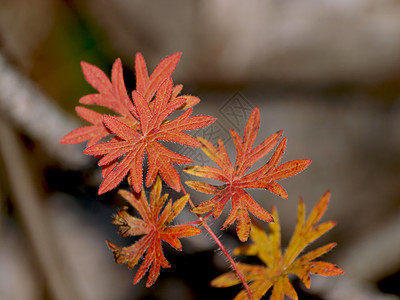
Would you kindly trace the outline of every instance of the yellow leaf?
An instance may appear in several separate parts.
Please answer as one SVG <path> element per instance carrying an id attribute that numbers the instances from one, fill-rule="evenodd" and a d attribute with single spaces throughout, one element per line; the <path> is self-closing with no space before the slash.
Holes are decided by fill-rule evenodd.
<path id="1" fill-rule="evenodd" d="M 265 265 L 258 265 L 238 264 L 239 268 L 243 275 L 246 281 L 250 282 L 249 287 L 253 295 L 254 299 L 260 299 L 273 286 L 271 300 L 284 300 L 285 296 L 295 300 L 298 299 L 297 293 L 289 280 L 288 274 L 297 275 L 308 289 L 311 285 L 310 274 L 317 274 L 327 276 L 334 276 L 343 274 L 343 270 L 331 263 L 314 260 L 334 248 L 337 243 L 331 243 L 298 257 L 301 252 L 313 241 L 334 227 L 336 223 L 332 221 L 326 222 L 319 225 L 317 223 L 322 218 L 329 202 L 330 194 L 328 191 L 319 201 L 310 214 L 307 221 L 305 215 L 305 203 L 300 199 L 299 203 L 296 228 L 291 240 L 283 255 L 281 247 L 281 240 L 280 223 L 276 207 L 274 207 L 270 210 L 275 222 L 269 224 L 269 233 L 266 233 L 257 222 L 252 221 L 252 227 L 250 237 L 254 244 L 242 245 L 233 251 L 235 255 L 239 255 L 258 256 Z M 228 272 L 218 277 L 211 282 L 211 285 L 217 287 L 227 287 L 241 283 L 234 272 Z M 243 289 L 234 299 L 248 299 L 247 292 Z"/>

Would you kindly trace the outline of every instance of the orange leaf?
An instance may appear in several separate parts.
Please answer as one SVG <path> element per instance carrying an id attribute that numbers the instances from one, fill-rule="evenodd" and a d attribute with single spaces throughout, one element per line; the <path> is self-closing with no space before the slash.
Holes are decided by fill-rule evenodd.
<path id="1" fill-rule="evenodd" d="M 137 53 L 136 55 L 135 62 L 136 84 L 136 89 L 139 93 L 143 95 L 145 94 L 150 81 L 145 61 L 141 53 Z"/>
<path id="2" fill-rule="evenodd" d="M 276 223 L 269 223 L 270 231 L 268 235 L 256 222 L 252 224 L 251 239 L 254 244 L 246 245 L 242 245 L 233 251 L 235 255 L 256 255 L 264 262 L 265 266 L 257 265 L 250 265 L 238 263 L 238 267 L 241 271 L 245 279 L 250 282 L 249 287 L 253 295 L 254 299 L 260 299 L 273 286 L 271 300 L 282 300 L 287 296 L 292 299 L 298 299 L 297 293 L 291 284 L 288 275 L 293 274 L 297 275 L 308 289 L 311 285 L 310 274 L 316 274 L 326 276 L 334 276 L 343 274 L 343 270 L 331 263 L 314 260 L 334 248 L 337 243 L 331 243 L 305 254 L 298 258 L 297 257 L 305 248 L 308 244 L 334 226 L 335 222 L 327 222 L 320 225 L 317 225 L 328 205 L 330 193 L 328 191 L 320 200 L 310 214 L 309 218 L 305 220 L 305 206 L 301 199 L 299 203 L 297 223 L 295 232 L 286 250 L 283 255 L 281 248 L 280 224 L 277 212 L 275 207 L 272 208 L 272 214 Z M 227 287 L 241 283 L 234 272 L 228 272 L 214 279 L 210 284 L 215 287 Z M 247 292 L 243 289 L 234 299 L 247 299 Z"/>
<path id="3" fill-rule="evenodd" d="M 170 265 L 163 254 L 161 243 L 163 241 L 167 242 L 176 249 L 182 251 L 182 246 L 178 238 L 194 236 L 198 234 L 202 231 L 198 228 L 185 224 L 173 226 L 168 226 L 173 219 L 178 215 L 188 201 L 189 197 L 185 196 L 177 200 L 171 207 L 171 201 L 161 210 L 167 199 L 167 195 L 161 196 L 161 180 L 158 176 L 150 192 L 150 204 L 156 204 L 150 206 L 143 189 L 140 193 L 131 193 L 127 191 L 120 191 L 120 193 L 138 212 L 142 219 L 135 218 L 128 214 L 125 208 L 119 211 L 114 219 L 113 224 L 118 226 L 119 231 L 123 237 L 139 235 L 143 235 L 137 242 L 130 246 L 124 247 L 117 246 L 109 241 L 106 241 L 111 251 L 113 252 L 116 263 L 120 264 L 127 263 L 128 268 L 134 268 L 146 251 L 145 257 L 134 279 L 134 285 L 144 276 L 150 267 L 149 275 L 146 284 L 147 288 L 155 282 L 159 275 L 161 267 L 169 269 Z"/>
<path id="4" fill-rule="evenodd" d="M 243 139 L 236 131 L 231 129 L 230 133 L 237 151 L 235 166 L 231 163 L 223 142 L 219 139 L 217 147 L 205 139 L 198 137 L 203 152 L 216 163 L 219 168 L 204 166 L 192 166 L 184 169 L 185 172 L 196 176 L 217 180 L 225 183 L 219 186 L 195 181 L 187 181 L 186 184 L 197 191 L 215 195 L 212 199 L 197 206 L 191 212 L 200 213 L 206 213 L 213 210 L 213 218 L 219 217 L 228 200 L 232 200 L 232 209 L 222 228 L 223 230 L 237 220 L 237 231 L 240 241 L 246 241 L 250 233 L 251 227 L 248 211 L 257 217 L 268 222 L 274 221 L 271 215 L 266 211 L 249 196 L 245 189 L 250 188 L 260 188 L 268 190 L 282 197 L 287 199 L 287 192 L 275 181 L 293 176 L 308 167 L 311 161 L 305 159 L 288 162 L 278 166 L 286 146 L 286 138 L 281 142 L 267 164 L 246 175 L 249 169 L 258 161 L 270 152 L 280 139 L 283 131 L 277 131 L 259 145 L 253 148 L 256 139 L 260 121 L 259 109 L 255 108 L 252 112 L 246 125 Z"/>

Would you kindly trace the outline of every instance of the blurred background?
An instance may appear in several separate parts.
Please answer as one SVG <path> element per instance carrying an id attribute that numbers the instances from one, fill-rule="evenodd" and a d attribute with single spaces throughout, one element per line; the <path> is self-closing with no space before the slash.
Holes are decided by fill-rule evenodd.
<path id="1" fill-rule="evenodd" d="M 94 159 L 81 154 L 85 145 L 59 145 L 59 140 L 69 131 L 85 124 L 73 111 L 80 97 L 94 91 L 84 79 L 80 67 L 80 60 L 96 65 L 109 74 L 114 60 L 121 57 L 128 91 L 134 89 L 134 56 L 137 51 L 143 54 L 151 71 L 163 57 L 176 52 L 184 52 L 173 77 L 174 82 L 184 84 L 184 93 L 199 96 L 202 101 L 194 108 L 197 114 L 206 113 L 219 119 L 212 127 L 192 134 L 205 136 L 214 142 L 219 138 L 223 139 L 233 156 L 235 152 L 227 130 L 232 127 L 242 133 L 250 111 L 257 105 L 261 111 L 261 127 L 257 143 L 281 128 L 289 140 L 284 160 L 310 158 L 313 162 L 309 168 L 298 176 L 280 182 L 288 191 L 289 199 L 285 201 L 263 190 L 251 193 L 266 210 L 276 204 L 282 221 L 284 246 L 292 234 L 295 223 L 298 197 L 303 197 L 309 211 L 328 188 L 332 191 L 332 198 L 324 220 L 335 220 L 339 224 L 312 248 L 335 240 L 339 245 L 323 259 L 338 264 L 346 274 L 336 278 L 312 277 L 312 291 L 308 291 L 294 278 L 301 299 L 399 299 L 400 292 L 400 0 L 337 0 L 201 1 L 45 0 L 0 0 L 0 299 L 204 299 L 208 298 L 231 299 L 241 288 L 217 289 L 208 287 L 210 280 L 228 269 L 229 265 L 206 234 L 183 240 L 184 252 L 177 252 L 166 245 L 164 254 L 174 267 L 161 271 L 161 276 L 153 287 L 146 289 L 143 281 L 133 287 L 132 281 L 136 271 L 114 263 L 112 255 L 104 242 L 105 238 L 119 245 L 127 245 L 135 241 L 120 238 L 116 227 L 110 224 L 114 214 L 124 203 L 113 191 L 97 197 L 97 189 L 102 179 Z M 227 248 L 232 249 L 239 244 L 233 227 L 220 237 Z M 193 155 L 196 163 L 209 163 L 198 151 L 181 149 L 183 154 Z M 182 213 L 178 222 L 194 221 L 190 213 Z M 193 192 L 195 203 L 206 199 Z M 221 221 L 217 219 L 213 224 L 218 234 Z"/>

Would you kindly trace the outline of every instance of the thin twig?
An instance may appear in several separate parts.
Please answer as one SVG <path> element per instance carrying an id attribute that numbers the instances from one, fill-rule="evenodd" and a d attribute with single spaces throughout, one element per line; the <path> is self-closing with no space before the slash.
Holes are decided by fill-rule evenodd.
<path id="1" fill-rule="evenodd" d="M 201 215 L 196 213 L 197 216 L 203 227 L 210 235 L 216 243 L 227 258 L 240 279 L 243 285 L 246 290 L 250 300 L 254 300 L 252 293 L 244 277 L 238 268 L 237 264 L 236 263 L 233 259 L 220 240 L 209 226 L 207 223 L 207 219 L 203 218 Z M 188 194 L 185 189 L 181 182 L 181 186 L 182 192 L 186 195 Z M 189 196 L 189 198 L 189 203 L 193 209 L 195 206 Z"/>

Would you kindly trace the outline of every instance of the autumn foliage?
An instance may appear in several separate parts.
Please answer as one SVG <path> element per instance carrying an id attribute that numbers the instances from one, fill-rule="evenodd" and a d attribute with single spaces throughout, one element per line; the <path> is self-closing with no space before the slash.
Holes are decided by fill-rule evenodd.
<path id="1" fill-rule="evenodd" d="M 81 63 L 86 80 L 100 93 L 85 96 L 80 99 L 80 104 L 98 105 L 113 110 L 118 116 L 102 115 L 84 107 L 77 107 L 77 114 L 94 125 L 74 130 L 62 139 L 61 143 L 78 143 L 89 140 L 85 154 L 101 157 L 98 165 L 102 167 L 104 179 L 99 189 L 99 194 L 112 190 L 129 174 L 134 190 L 138 193 L 142 188 L 143 170 L 142 166 L 145 153 L 147 154 L 149 168 L 146 180 L 147 188 L 152 185 L 158 172 L 167 184 L 178 191 L 182 190 L 179 175 L 172 164 L 186 164 L 194 162 L 189 158 L 174 152 L 159 143 L 159 141 L 171 141 L 194 147 L 201 146 L 198 141 L 182 131 L 202 128 L 214 122 L 215 118 L 208 116 L 200 116 L 190 117 L 192 111 L 191 107 L 200 101 L 197 97 L 189 96 L 178 96 L 182 88 L 181 84 L 174 87 L 170 76 L 175 68 L 181 54 L 177 53 L 168 57 L 162 61 L 149 77 L 143 57 L 138 53 L 136 57 L 136 82 L 137 90 L 132 92 L 132 102 L 128 95 L 124 82 L 121 62 L 119 58 L 114 64 L 110 81 L 100 69 L 87 63 Z M 169 115 L 176 110 L 187 110 L 177 118 L 166 122 Z M 108 135 L 114 135 L 108 142 L 97 143 Z"/>
<path id="2" fill-rule="evenodd" d="M 201 232 L 201 228 L 207 231 L 228 258 L 234 270 L 213 280 L 212 286 L 225 287 L 242 283 L 245 289 L 237 295 L 238 299 L 259 299 L 273 286 L 273 299 L 284 299 L 284 294 L 296 300 L 297 295 L 288 278 L 287 274 L 296 274 L 303 282 L 306 287 L 310 287 L 310 273 L 331 276 L 341 274 L 342 270 L 330 263 L 315 261 L 319 256 L 334 248 L 335 242 L 298 257 L 307 245 L 332 228 L 335 222 L 329 222 L 316 226 L 328 205 L 329 193 L 325 194 L 306 221 L 304 203 L 300 201 L 296 231 L 286 251 L 282 255 L 280 241 L 280 225 L 276 208 L 272 207 L 271 214 L 263 208 L 264 203 L 258 203 L 248 194 L 248 189 L 265 189 L 287 200 L 288 194 L 277 181 L 296 175 L 308 167 L 312 161 L 305 158 L 280 163 L 286 147 L 287 139 L 282 137 L 282 131 L 275 132 L 258 145 L 254 146 L 260 125 L 260 113 L 258 108 L 254 108 L 246 124 L 243 137 L 231 128 L 230 134 L 236 149 L 236 158 L 233 164 L 221 139 L 215 145 L 201 137 L 195 138 L 184 131 L 204 128 L 216 121 L 214 117 L 203 115 L 192 115 L 194 107 L 201 99 L 190 95 L 180 95 L 183 85 L 174 85 L 171 76 L 180 58 L 181 52 L 164 58 L 149 76 L 143 55 L 137 53 L 135 61 L 136 89 L 129 94 L 125 86 L 121 61 L 117 59 L 112 68 L 110 80 L 104 72 L 89 63 L 81 62 L 85 79 L 98 92 L 83 97 L 78 101 L 84 105 L 96 105 L 108 108 L 112 114 L 102 114 L 84 106 L 76 106 L 76 113 L 91 124 L 74 130 L 61 139 L 61 143 L 74 144 L 88 141 L 84 153 L 99 158 L 98 164 L 102 169 L 103 180 L 99 188 L 99 194 L 113 190 L 127 177 L 131 191 L 120 190 L 119 194 L 134 208 L 135 215 L 129 214 L 125 206 L 114 217 L 113 224 L 117 226 L 122 237 L 139 236 L 138 240 L 130 246 L 122 247 L 106 241 L 118 264 L 125 263 L 130 268 L 140 265 L 133 281 L 135 285 L 149 271 L 146 286 L 152 286 L 160 274 L 160 269 L 171 267 L 163 252 L 163 241 L 179 251 L 183 250 L 179 238 L 195 236 Z M 195 165 L 184 169 L 185 173 L 219 182 L 214 184 L 198 181 L 186 181 L 186 185 L 200 192 L 213 195 L 211 199 L 195 206 L 183 185 L 174 164 L 191 164 L 194 160 L 168 148 L 168 141 L 191 147 L 199 147 L 218 167 Z M 235 222 L 239 240 L 244 243 L 250 235 L 253 244 L 244 244 L 235 250 L 235 255 L 256 255 L 264 262 L 264 266 L 236 264 L 207 223 L 208 217 L 218 218 L 230 200 L 231 210 L 221 229 L 225 229 Z M 195 221 L 186 224 L 172 225 L 172 221 L 185 207 L 189 204 Z M 177 192 L 184 194 L 175 201 L 166 194 L 162 194 L 162 181 Z M 249 212 L 259 219 L 269 223 L 270 233 L 266 234 L 256 222 L 251 222 Z M 249 173 L 253 166 L 273 151 L 268 161 Z M 151 188 L 147 198 L 145 188 Z"/>
<path id="3" fill-rule="evenodd" d="M 150 192 L 150 203 L 147 199 L 143 188 L 140 193 L 131 193 L 122 189 L 119 193 L 140 215 L 141 219 L 129 215 L 126 208 L 120 210 L 116 215 L 114 219 L 113 224 L 118 226 L 119 231 L 122 237 L 144 235 L 134 244 L 127 247 L 119 247 L 108 241 L 107 244 L 113 252 L 117 263 L 127 263 L 129 268 L 134 267 L 145 252 L 147 252 L 142 264 L 137 273 L 133 282 L 135 284 L 143 277 L 150 266 L 151 266 L 146 286 L 151 286 L 156 280 L 159 274 L 161 267 L 166 268 L 170 267 L 169 263 L 163 255 L 161 242 L 164 241 L 168 243 L 177 250 L 182 251 L 182 246 L 178 238 L 193 236 L 202 233 L 200 229 L 196 227 L 188 225 L 182 225 L 168 226 L 182 210 L 189 199 L 189 195 L 185 195 L 172 204 L 171 199 L 168 200 L 168 194 L 161 195 L 162 184 L 158 176 Z"/>
<path id="4" fill-rule="evenodd" d="M 197 213 L 206 213 L 212 209 L 214 219 L 220 216 L 228 200 L 232 200 L 232 209 L 222 228 L 224 229 L 231 225 L 236 219 L 237 223 L 237 232 L 239 239 L 243 242 L 247 240 L 251 229 L 251 223 L 248 211 L 262 220 L 268 222 L 273 222 L 273 217 L 266 211 L 246 192 L 245 188 L 256 188 L 268 190 L 286 199 L 288 197 L 286 191 L 275 181 L 295 175 L 305 169 L 312 162 L 306 159 L 290 161 L 278 166 L 286 146 L 286 139 L 282 140 L 271 159 L 264 165 L 258 169 L 246 175 L 247 171 L 258 161 L 271 151 L 282 135 L 282 131 L 276 132 L 255 148 L 253 146 L 258 132 L 260 120 L 259 109 L 255 108 L 249 117 L 243 138 L 234 130 L 230 129 L 230 133 L 236 147 L 237 152 L 235 166 L 231 163 L 222 140 L 217 141 L 219 146 L 215 147 L 205 139 L 197 137 L 205 154 L 217 164 L 219 168 L 207 166 L 196 166 L 188 167 L 184 171 L 190 174 L 202 177 L 209 178 L 225 182 L 223 185 L 213 185 L 206 183 L 194 181 L 186 181 L 187 185 L 201 192 L 215 195 L 212 199 L 200 204 L 190 211 Z"/>
<path id="5" fill-rule="evenodd" d="M 318 257 L 326 253 L 336 246 L 336 243 L 331 243 L 298 257 L 301 252 L 312 242 L 334 227 L 336 223 L 331 221 L 316 225 L 323 215 L 327 207 L 331 192 L 327 192 L 319 201 L 306 221 L 305 216 L 305 205 L 301 198 L 299 202 L 296 229 L 283 255 L 281 248 L 281 236 L 280 223 L 276 207 L 272 207 L 272 212 L 275 222 L 269 224 L 270 232 L 268 235 L 259 224 L 254 223 L 251 235 L 252 244 L 248 245 L 242 245 L 233 251 L 235 255 L 250 256 L 258 256 L 265 266 L 240 263 L 238 265 L 246 280 L 250 282 L 250 288 L 255 299 L 260 299 L 269 289 L 273 287 L 271 300 L 283 300 L 285 295 L 292 299 L 298 299 L 297 294 L 290 282 L 288 275 L 293 274 L 297 275 L 308 289 L 311 285 L 310 274 L 317 274 L 327 276 L 334 276 L 342 274 L 342 270 L 333 264 L 321 261 L 313 261 Z M 229 272 L 218 277 L 211 282 L 211 285 L 218 287 L 227 287 L 241 283 L 234 272 Z M 246 291 L 241 291 L 234 300 L 247 299 L 247 295 Z"/>

